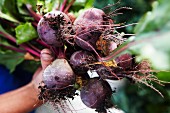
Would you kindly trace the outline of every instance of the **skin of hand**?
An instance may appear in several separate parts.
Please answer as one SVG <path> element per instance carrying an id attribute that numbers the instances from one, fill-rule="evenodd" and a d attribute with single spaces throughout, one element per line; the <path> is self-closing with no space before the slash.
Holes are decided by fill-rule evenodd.
<path id="1" fill-rule="evenodd" d="M 37 89 L 40 84 L 41 84 L 42 80 L 42 76 L 43 72 L 46 68 L 47 66 L 51 64 L 51 63 L 54 59 L 54 58 L 51 51 L 48 49 L 43 49 L 41 52 L 41 58 L 40 56 L 41 63 L 41 67 L 37 69 L 33 76 L 32 83 L 33 83 L 36 90 L 39 90 Z"/>
<path id="2" fill-rule="evenodd" d="M 54 58 L 51 51 L 47 49 L 43 49 L 41 52 L 41 63 L 42 67 L 37 69 L 38 70 L 34 73 L 32 81 L 28 84 L 22 87 L 4 94 L 0 95 L 0 113 L 26 113 L 31 111 L 37 107 L 38 107 L 44 103 L 38 99 L 39 90 L 38 87 L 42 80 L 42 74 L 44 69 L 49 65 L 50 65 Z"/>

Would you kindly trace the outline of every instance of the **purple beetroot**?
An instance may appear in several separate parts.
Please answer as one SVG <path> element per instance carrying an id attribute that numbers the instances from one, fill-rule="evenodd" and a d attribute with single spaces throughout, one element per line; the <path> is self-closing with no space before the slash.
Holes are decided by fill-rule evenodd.
<path id="1" fill-rule="evenodd" d="M 80 94 L 82 102 L 88 107 L 95 109 L 97 110 L 95 111 L 101 112 L 105 112 L 108 107 L 111 107 L 112 103 L 111 105 L 110 100 L 112 93 L 112 92 L 111 88 L 107 82 L 99 78 L 92 78 L 94 79 L 90 79 L 86 85 L 82 88 Z"/>
<path id="2" fill-rule="evenodd" d="M 87 72 L 89 69 L 89 64 L 91 64 L 96 61 L 96 59 L 93 55 L 93 54 L 87 51 L 85 51 L 79 50 L 81 51 L 77 51 L 72 54 L 70 58 L 70 63 L 72 67 L 75 71 L 74 72 L 78 74 L 82 74 L 87 73 Z"/>
<path id="3" fill-rule="evenodd" d="M 48 87 L 46 88 L 55 89 L 63 89 L 73 85 L 75 82 L 75 75 L 72 69 L 68 63 L 67 60 L 63 59 L 56 59 L 55 61 L 44 70 L 43 77 L 44 84 Z"/>
<path id="4" fill-rule="evenodd" d="M 74 25 L 76 26 L 76 37 L 77 37 L 76 40 L 76 44 L 82 48 L 86 50 L 92 51 L 92 49 L 88 46 L 89 45 L 85 43 L 80 40 L 81 39 L 85 41 L 89 43 L 92 47 L 96 48 L 96 42 L 99 38 L 102 33 L 106 28 L 106 26 L 104 25 L 108 24 L 108 19 L 106 17 L 105 13 L 100 9 L 95 8 L 91 8 L 87 10 L 83 13 L 74 21 Z M 79 39 L 77 39 L 79 38 L 81 38 Z"/>
<path id="5" fill-rule="evenodd" d="M 40 39 L 41 39 L 46 43 L 49 45 L 56 47 L 60 47 L 63 46 L 64 39 L 66 38 L 65 33 L 67 29 L 65 29 L 66 26 L 70 26 L 68 25 L 71 24 L 71 21 L 67 15 L 62 12 L 58 11 L 51 11 L 53 12 L 49 12 L 43 16 L 40 20 L 38 24 L 37 29 Z"/>

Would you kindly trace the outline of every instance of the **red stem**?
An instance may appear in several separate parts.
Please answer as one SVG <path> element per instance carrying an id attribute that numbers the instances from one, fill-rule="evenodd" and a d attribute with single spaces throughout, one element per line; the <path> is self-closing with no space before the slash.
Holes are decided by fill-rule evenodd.
<path id="1" fill-rule="evenodd" d="M 41 50 L 37 48 L 33 45 L 31 43 L 27 43 L 31 48 L 35 50 L 39 53 L 41 52 Z"/>
<path id="2" fill-rule="evenodd" d="M 32 10 L 32 6 L 30 4 L 26 4 L 26 6 L 31 16 L 38 22 L 41 18 L 41 16 L 37 14 Z"/>
<path id="3" fill-rule="evenodd" d="M 54 47 L 51 47 L 52 51 L 53 51 L 57 58 L 61 59 L 65 58 L 64 49 L 63 47 L 56 47 L 58 48 Z"/>
<path id="4" fill-rule="evenodd" d="M 29 52 L 34 55 L 38 57 L 39 58 L 40 58 L 40 54 L 37 52 L 28 47 L 26 46 L 28 45 L 23 44 L 19 45 Z"/>
<path id="5" fill-rule="evenodd" d="M 55 57 L 59 56 L 58 55 L 58 51 L 55 49 L 57 48 L 55 48 L 51 46 L 50 45 L 50 50 L 55 54 L 53 55 L 57 55 Z"/>
<path id="6" fill-rule="evenodd" d="M 67 0 L 64 0 L 64 1 L 60 8 L 60 11 L 63 12 L 67 2 Z"/>
<path id="7" fill-rule="evenodd" d="M 32 22 L 32 25 L 36 27 L 37 27 L 38 23 L 36 22 Z"/>
<path id="8" fill-rule="evenodd" d="M 44 46 L 45 47 L 50 48 L 50 46 L 46 44 L 46 43 L 39 39 L 35 40 L 40 44 Z"/>
<path id="9" fill-rule="evenodd" d="M 0 31 L 0 34 L 7 38 L 9 40 L 15 43 L 16 43 L 16 39 L 12 36 L 5 32 Z"/>
<path id="10" fill-rule="evenodd" d="M 40 54 L 30 48 L 26 45 L 24 44 L 20 44 L 21 48 L 22 47 L 29 52 L 36 56 L 40 58 Z M 15 43 L 16 45 L 16 39 L 11 35 L 6 32 L 4 32 L 0 31 L 0 34 L 9 40 Z"/>
<path id="11" fill-rule="evenodd" d="M 121 49 L 117 48 L 119 49 L 117 50 L 112 54 L 106 57 L 102 58 L 102 61 L 106 61 L 112 59 L 122 52 L 126 50 L 130 47 L 144 42 L 148 41 L 148 42 L 154 38 L 145 38 L 147 39 L 138 40 L 127 43 L 124 47 L 120 48 Z"/>
<path id="12" fill-rule="evenodd" d="M 5 23 L 11 27 L 14 28 L 16 27 L 15 23 L 9 21 L 5 19 L 0 18 L 0 22 L 1 20 L 4 24 Z"/>
<path id="13" fill-rule="evenodd" d="M 0 46 L 4 47 L 10 50 L 16 51 L 17 52 L 24 53 L 27 52 L 23 50 L 15 47 L 9 46 L 3 45 L 5 44 L 0 44 Z"/>
<path id="14" fill-rule="evenodd" d="M 104 57 L 100 60 L 105 61 L 111 60 L 110 59 L 115 57 L 115 56 L 119 54 L 134 44 L 132 43 L 130 43 L 126 45 L 118 50 L 112 54 L 108 56 Z"/>
<path id="15" fill-rule="evenodd" d="M 72 0 L 65 9 L 64 12 L 65 13 L 67 13 L 69 9 L 73 4 L 75 1 L 76 0 Z"/>

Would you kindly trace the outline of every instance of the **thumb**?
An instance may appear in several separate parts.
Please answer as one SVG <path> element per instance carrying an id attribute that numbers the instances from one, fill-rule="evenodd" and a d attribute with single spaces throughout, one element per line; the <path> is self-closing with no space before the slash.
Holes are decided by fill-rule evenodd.
<path id="1" fill-rule="evenodd" d="M 41 59 L 40 57 L 41 61 L 42 69 L 44 70 L 47 66 L 51 64 L 54 59 L 54 58 L 51 51 L 48 49 L 43 49 L 41 52 Z"/>

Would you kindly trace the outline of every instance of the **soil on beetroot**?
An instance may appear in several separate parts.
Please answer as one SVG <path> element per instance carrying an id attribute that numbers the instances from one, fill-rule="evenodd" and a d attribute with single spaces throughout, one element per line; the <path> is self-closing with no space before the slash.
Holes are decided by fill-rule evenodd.
<path id="1" fill-rule="evenodd" d="M 46 85 L 43 86 L 41 85 L 38 87 L 40 91 L 39 98 L 40 100 L 47 101 L 55 103 L 58 103 L 62 100 L 67 100 L 67 98 L 75 99 L 74 98 L 74 96 L 78 95 L 78 93 L 76 93 L 76 90 L 78 90 L 73 87 L 68 87 L 60 90 L 58 89 L 48 89 Z"/>
<path id="2" fill-rule="evenodd" d="M 124 54 L 120 55 L 114 59 L 111 59 L 114 56 L 111 57 L 113 50 L 120 46 L 125 40 L 125 38 L 121 38 L 120 33 L 117 33 L 113 26 L 114 26 L 113 21 L 101 10 L 95 9 L 97 8 L 93 8 L 86 11 L 91 15 L 95 15 L 91 17 L 97 17 L 90 20 L 91 16 L 84 14 L 79 17 L 75 22 L 71 23 L 70 21 L 66 21 L 62 13 L 58 15 L 52 15 L 56 17 L 55 18 L 50 15 L 42 17 L 46 23 L 47 22 L 49 29 L 56 32 L 48 35 L 54 36 L 55 41 L 49 39 L 50 43 L 48 44 L 54 49 L 56 46 L 56 42 L 58 47 L 65 45 L 68 47 L 64 52 L 67 60 L 76 75 L 76 80 L 75 84 L 78 86 L 73 86 L 65 87 L 62 89 L 55 89 L 49 88 L 45 85 L 39 85 L 40 92 L 39 97 L 40 100 L 52 102 L 55 106 L 63 100 L 67 100 L 69 98 L 74 99 L 74 96 L 78 95 L 75 90 L 81 90 L 81 95 L 86 95 L 82 98 L 90 98 L 94 99 L 94 105 L 88 107 L 95 109 L 100 113 L 106 113 L 106 109 L 113 107 L 113 103 L 111 102 L 110 98 L 113 92 L 111 90 L 110 86 L 106 83 L 105 79 L 115 80 L 119 80 L 125 78 L 126 78 L 132 83 L 140 82 L 145 84 L 155 90 L 155 89 L 146 82 L 149 77 L 147 78 L 145 82 L 141 81 L 143 77 L 145 81 L 145 76 L 150 76 L 150 66 L 148 61 L 143 61 L 140 63 L 135 63 L 135 56 L 128 54 Z M 95 84 L 99 81 L 94 82 L 87 74 L 87 70 L 95 70 L 99 76 L 101 83 Z M 44 29 L 37 29 L 40 30 L 40 37 L 47 43 L 47 37 L 41 37 L 41 33 L 45 33 Z M 104 91 L 104 89 L 107 94 L 101 94 L 94 90 L 98 90 Z M 93 81 L 91 85 L 88 85 L 89 81 Z M 97 95 L 91 95 L 91 93 L 95 93 Z M 96 14 L 101 13 L 100 17 Z M 101 101 L 100 99 L 103 95 L 103 99 Z M 107 60 L 102 60 L 105 58 L 108 58 Z M 94 84 L 95 88 L 91 88 Z M 98 13 L 95 13 L 95 11 L 99 11 Z M 42 25 L 45 23 L 43 22 L 40 24 Z M 160 92 L 156 90 L 158 93 Z M 109 62 L 108 60 L 110 58 Z"/>

